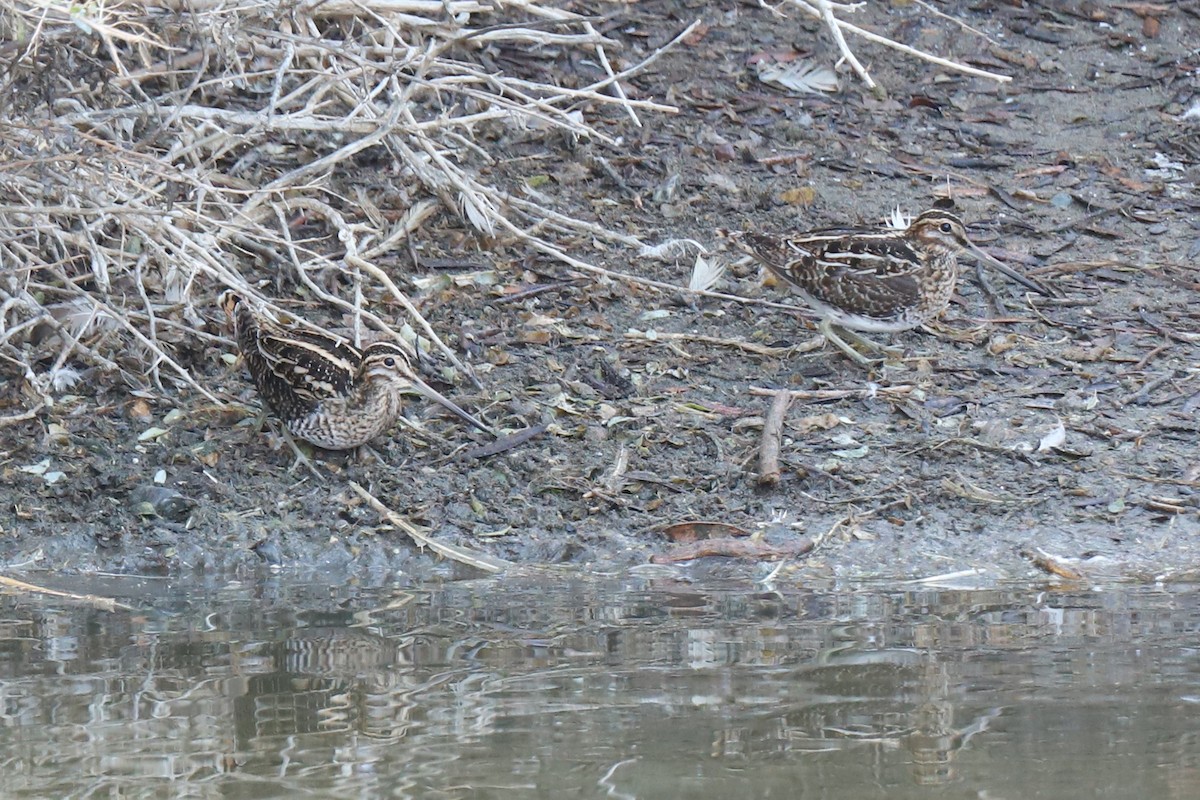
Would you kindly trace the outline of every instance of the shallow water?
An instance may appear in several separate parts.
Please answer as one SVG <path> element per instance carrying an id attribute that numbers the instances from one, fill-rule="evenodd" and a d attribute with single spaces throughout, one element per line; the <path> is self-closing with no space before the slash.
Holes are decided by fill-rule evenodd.
<path id="1" fill-rule="evenodd" d="M 373 589 L 265 581 L 205 589 L 119 584 L 89 590 L 129 596 L 136 610 L 109 612 L 39 596 L 1 597 L 0 689 L 3 699 L 0 794 L 4 798 L 544 797 L 687 798 L 771 797 L 936 798 L 1194 798 L 1200 796 L 1200 612 L 1198 587 L 1042 591 L 859 587 L 766 593 L 751 585 L 704 589 L 672 583 L 585 584 L 484 581 Z"/>

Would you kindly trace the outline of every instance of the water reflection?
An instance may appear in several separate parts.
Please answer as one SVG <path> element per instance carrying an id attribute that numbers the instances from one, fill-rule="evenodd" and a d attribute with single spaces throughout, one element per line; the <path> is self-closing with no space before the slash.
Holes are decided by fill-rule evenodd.
<path id="1" fill-rule="evenodd" d="M 1192 798 L 1200 796 L 1200 595 L 1192 587 L 1063 592 L 846 589 L 764 594 L 740 587 L 549 585 L 506 581 L 385 589 L 258 584 L 193 595 L 161 590 L 132 601 L 142 611 L 110 613 L 39 598 L 5 596 L 0 622 L 1 796 L 49 798 L 490 797 L 787 797 Z"/>

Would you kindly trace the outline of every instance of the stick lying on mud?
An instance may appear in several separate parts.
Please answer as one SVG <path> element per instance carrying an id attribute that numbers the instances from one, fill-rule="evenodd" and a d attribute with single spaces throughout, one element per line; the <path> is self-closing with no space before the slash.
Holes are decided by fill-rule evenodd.
<path id="1" fill-rule="evenodd" d="M 868 40 L 949 69 L 1003 83 L 1011 81 L 1012 77 L 975 68 L 921 51 L 846 22 L 836 17 L 834 11 L 853 12 L 867 4 L 863 3 L 836 3 L 829 0 L 787 0 L 788 4 L 821 21 L 826 25 L 843 58 L 869 89 L 874 89 L 876 85 L 866 69 L 859 61 L 849 47 L 842 33 L 843 29 Z M 950 19 L 955 19 L 932 9 L 940 16 Z M 760 0 L 760 6 L 768 7 Z M 771 9 L 778 15 L 778 9 Z M 975 33 L 979 32 L 967 27 Z"/>
<path id="2" fill-rule="evenodd" d="M 510 569 L 516 565 L 509 561 L 437 541 L 430 537 L 422 530 L 385 505 L 359 484 L 352 481 L 349 484 L 352 490 L 363 499 L 385 519 L 406 533 L 421 548 L 427 547 L 442 556 L 487 572 L 496 573 Z"/>
<path id="3" fill-rule="evenodd" d="M 780 394 L 785 394 L 794 399 L 812 402 L 827 401 L 851 398 L 868 399 L 880 396 L 905 396 L 911 393 L 915 387 L 911 385 L 897 385 L 895 386 L 874 386 L 863 389 L 830 389 L 808 390 L 780 390 L 753 386 L 749 387 L 749 394 L 757 396 L 776 396 Z"/>
<path id="4" fill-rule="evenodd" d="M 517 447 L 546 432 L 549 426 L 545 423 L 529 427 L 497 439 L 484 445 L 470 449 L 463 454 L 463 458 L 475 459 L 488 457 L 508 451 Z"/>
<path id="5" fill-rule="evenodd" d="M 782 391 L 775 393 L 770 410 L 764 424 L 759 451 L 759 468 L 758 485 L 766 487 L 775 486 L 781 481 L 781 469 L 779 465 L 779 454 L 781 446 L 783 424 L 793 396 L 788 392 Z"/>

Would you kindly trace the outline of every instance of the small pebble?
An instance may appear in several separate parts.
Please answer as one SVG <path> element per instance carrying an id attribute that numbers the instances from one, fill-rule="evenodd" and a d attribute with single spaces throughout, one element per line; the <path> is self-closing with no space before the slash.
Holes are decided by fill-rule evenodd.
<path id="1" fill-rule="evenodd" d="M 194 501 L 184 496 L 176 490 L 160 486 L 144 485 L 136 488 L 130 493 L 130 503 L 140 515 L 149 516 L 145 512 L 151 510 L 159 517 L 171 521 L 180 522 L 186 519 L 195 505 Z"/>
<path id="2" fill-rule="evenodd" d="M 1053 207 L 1064 209 L 1070 207 L 1073 202 L 1072 196 L 1064 192 L 1060 192 L 1052 196 L 1049 202 Z"/>

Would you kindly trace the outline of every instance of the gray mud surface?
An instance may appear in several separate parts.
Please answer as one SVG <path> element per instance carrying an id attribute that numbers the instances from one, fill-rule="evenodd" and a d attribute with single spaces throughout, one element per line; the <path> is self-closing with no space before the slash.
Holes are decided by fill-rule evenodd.
<path id="1" fill-rule="evenodd" d="M 482 391 L 463 381 L 449 392 L 507 432 L 545 424 L 546 432 L 495 456 L 471 457 L 488 439 L 417 400 L 407 410 L 417 426 L 374 444 L 380 460 L 364 463 L 341 453 L 314 452 L 320 479 L 293 465 L 291 450 L 255 420 L 258 400 L 227 339 L 180 346 L 177 357 L 231 403 L 224 411 L 185 389 L 132 389 L 96 372 L 39 419 L 0 429 L 0 559 L 34 569 L 156 573 L 248 569 L 266 563 L 328 572 L 439 569 L 348 489 L 351 480 L 443 540 L 523 563 L 559 563 L 598 572 L 638 565 L 672 551 L 664 526 L 698 520 L 728 523 L 782 548 L 806 536 L 822 538 L 815 552 L 791 561 L 781 580 L 837 576 L 919 576 L 982 568 L 984 580 L 1042 576 L 1022 550 L 1037 548 L 1121 575 L 1181 574 L 1200 562 L 1200 277 L 1200 119 L 1183 117 L 1200 99 L 1200 12 L 1196 3 L 1172 3 L 1156 24 L 1106 3 L 938 3 L 994 43 L 910 3 L 882 4 L 855 20 L 900 42 L 1014 77 L 1009 85 L 968 77 L 851 38 L 851 44 L 887 94 L 880 99 L 848 73 L 834 94 L 789 96 L 758 81 L 753 63 L 762 58 L 836 59 L 818 25 L 795 14 L 781 20 L 755 5 L 651 2 L 623 6 L 601 27 L 626 46 L 619 58 L 633 64 L 701 17 L 707 26 L 627 84 L 630 95 L 676 105 L 677 116 L 644 112 L 638 129 L 617 106 L 595 112 L 619 148 L 481 127 L 480 143 L 504 161 L 474 165 L 487 181 L 506 187 L 534 186 L 545 205 L 654 244 L 692 239 L 731 264 L 716 291 L 799 304 L 723 244 L 721 227 L 790 233 L 833 224 L 879 223 L 896 206 L 913 215 L 949 192 L 981 247 L 1061 291 L 1060 299 L 1032 298 L 1002 277 L 966 266 L 955 301 L 935 329 L 881 337 L 904 350 L 904 361 L 867 376 L 830 347 L 812 347 L 814 324 L 805 312 L 670 292 L 581 272 L 505 240 L 481 241 L 447 213 L 421 229 L 414 250 L 385 265 L 478 373 Z M 580 259 L 620 272 L 686 286 L 696 249 L 662 260 L 586 239 L 557 242 Z M 770 397 L 751 394 L 750 387 L 844 391 L 838 399 L 796 399 L 786 416 L 778 486 L 759 488 L 757 455 Z M 598 65 L 564 52 L 475 51 L 495 68 L 584 86 L 604 77 Z M 388 153 L 364 152 L 361 173 L 335 176 L 349 198 L 363 186 L 380 208 L 394 212 Z M 694 571 L 770 570 L 774 562 L 707 557 Z M 247 260 L 275 297 L 298 297 L 295 286 Z M 0 414 L 24 404 L 13 382 L 0 391 Z M 306 301 L 295 312 L 335 325 L 328 308 Z M 209 333 L 227 337 L 213 286 Z M 309 244 L 337 249 L 330 231 L 318 226 Z M 441 276 L 430 289 L 412 281 Z"/>

